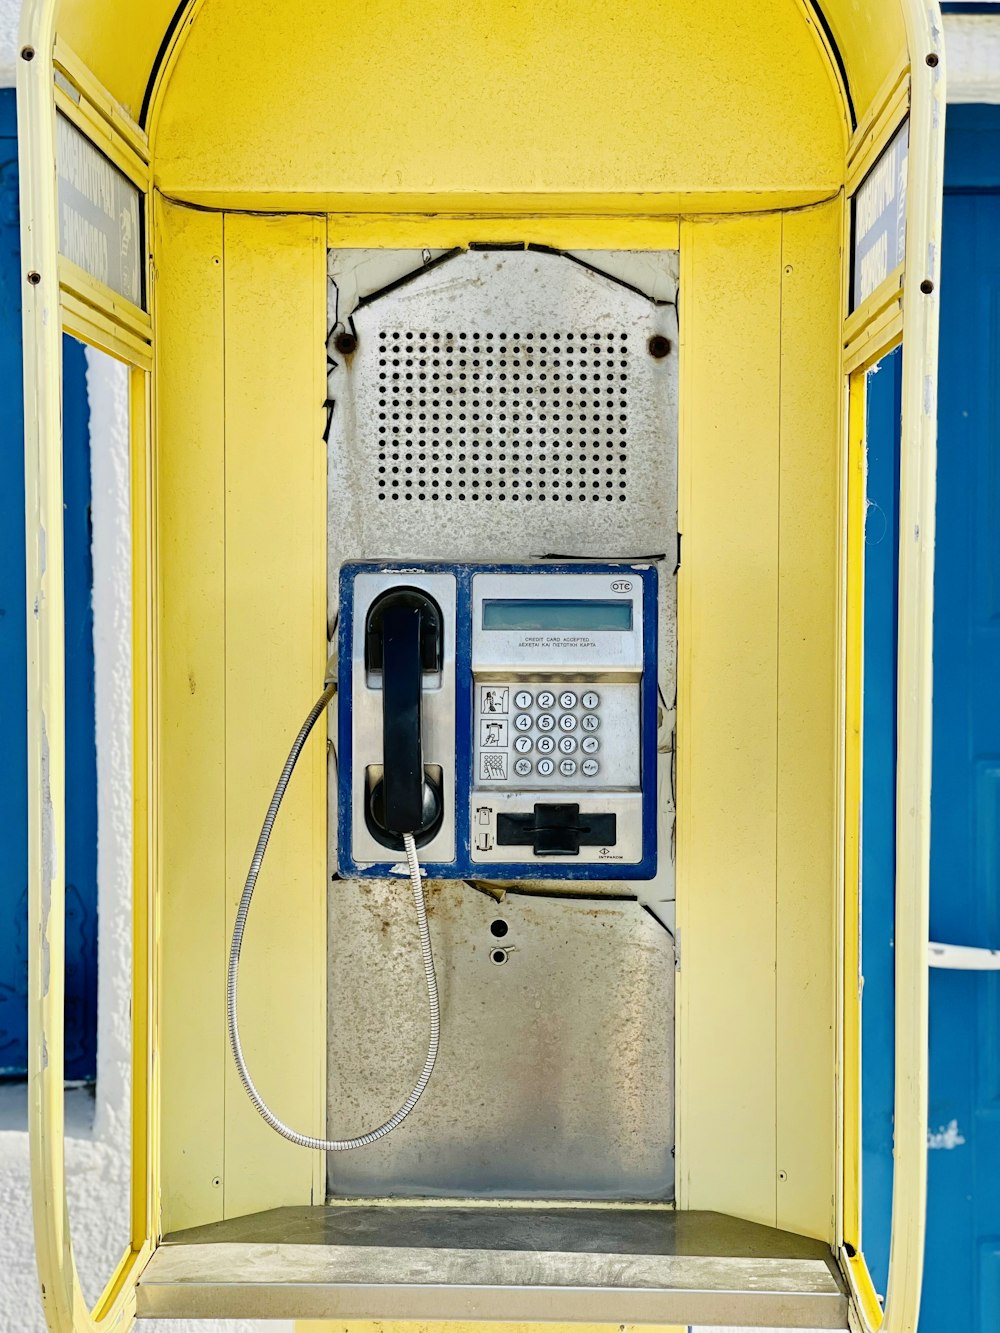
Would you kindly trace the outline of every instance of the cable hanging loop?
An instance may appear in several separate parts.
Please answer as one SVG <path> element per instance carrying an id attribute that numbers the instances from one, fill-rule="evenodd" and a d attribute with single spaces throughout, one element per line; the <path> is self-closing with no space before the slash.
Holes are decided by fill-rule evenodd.
<path id="1" fill-rule="evenodd" d="M 227 1021 L 230 1046 L 242 1084 L 252 1104 L 268 1125 L 288 1141 L 303 1147 L 327 1152 L 352 1150 L 370 1145 L 396 1129 L 416 1106 L 430 1079 L 437 1059 L 440 1031 L 440 1008 L 422 878 L 413 833 L 404 834 L 403 839 L 411 889 L 416 911 L 423 968 L 427 985 L 430 1031 L 427 1055 L 421 1072 L 409 1096 L 396 1112 L 377 1128 L 350 1139 L 330 1140 L 302 1134 L 282 1122 L 267 1105 L 255 1086 L 243 1052 L 238 1021 L 238 982 L 242 943 L 254 891 L 274 825 L 291 776 L 310 733 L 336 692 L 336 683 L 329 683 L 313 707 L 294 741 L 270 802 L 252 859 L 237 913 L 231 944 L 227 981 Z"/>

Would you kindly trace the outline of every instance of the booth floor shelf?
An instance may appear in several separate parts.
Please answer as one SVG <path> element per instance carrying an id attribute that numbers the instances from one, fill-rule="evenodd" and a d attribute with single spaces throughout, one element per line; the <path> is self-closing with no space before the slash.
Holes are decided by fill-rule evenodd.
<path id="1" fill-rule="evenodd" d="M 829 1248 L 819 1241 L 712 1212 L 677 1212 L 663 1208 L 621 1207 L 425 1206 L 408 1204 L 281 1208 L 168 1235 L 150 1261 L 137 1289 L 137 1315 L 148 1318 L 234 1318 L 477 1320 L 642 1323 L 686 1323 L 846 1330 L 848 1301 Z"/>

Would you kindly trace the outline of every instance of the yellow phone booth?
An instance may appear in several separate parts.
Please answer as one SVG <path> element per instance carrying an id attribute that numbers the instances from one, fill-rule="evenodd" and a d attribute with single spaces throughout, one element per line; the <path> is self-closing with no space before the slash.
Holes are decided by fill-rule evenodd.
<path id="1" fill-rule="evenodd" d="M 757 4 L 486 0 L 470 6 L 312 0 L 27 0 L 21 34 L 31 819 L 31 1135 L 37 1247 L 46 1316 L 55 1333 L 125 1329 L 134 1317 L 721 1326 L 915 1331 L 922 1260 L 925 1159 L 927 906 L 936 346 L 944 95 L 940 14 L 914 0 L 758 0 Z M 63 1141 L 64 747 L 60 336 L 66 331 L 125 366 L 130 414 L 133 901 L 131 1204 L 127 1253 L 93 1310 L 84 1298 L 69 1233 Z M 892 1014 L 883 1050 L 865 1038 L 861 916 L 867 392 L 876 368 L 900 346 Z M 891 1208 L 877 1210 L 864 1183 L 872 1066 L 892 1079 Z M 886 1280 L 868 1257 L 888 1248 Z"/>

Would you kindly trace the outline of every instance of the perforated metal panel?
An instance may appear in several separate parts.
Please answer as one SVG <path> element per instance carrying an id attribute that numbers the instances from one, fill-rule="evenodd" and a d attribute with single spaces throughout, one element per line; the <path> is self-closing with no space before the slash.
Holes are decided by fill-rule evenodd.
<path id="1" fill-rule="evenodd" d="M 426 501 L 613 504 L 627 501 L 631 339 L 628 332 L 524 331 L 472 332 L 383 328 L 379 330 L 379 403 L 377 489 L 379 501 Z"/>
<path id="2" fill-rule="evenodd" d="M 483 251 L 431 257 L 410 276 L 398 277 L 398 259 L 388 288 L 366 296 L 345 251 L 331 263 L 330 579 L 346 558 L 398 556 L 516 560 L 548 554 L 613 557 L 673 551 L 676 507 L 676 307 L 571 257 L 546 251 Z M 669 290 L 675 256 L 643 256 L 639 268 L 653 291 Z M 357 337 L 357 350 L 345 356 L 336 350 L 337 332 L 345 330 Z M 628 272 L 627 257 L 615 256 L 608 267 Z M 359 252 L 359 263 L 371 267 L 370 252 Z"/>

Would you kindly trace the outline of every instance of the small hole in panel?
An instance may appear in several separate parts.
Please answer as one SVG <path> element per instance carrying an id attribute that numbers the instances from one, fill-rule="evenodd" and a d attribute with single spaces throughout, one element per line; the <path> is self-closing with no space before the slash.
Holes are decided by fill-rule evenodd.
<path id="1" fill-rule="evenodd" d="M 509 928 L 508 923 L 501 919 L 494 919 L 490 925 L 490 931 L 493 936 L 497 938 L 503 938 L 508 934 Z"/>
<path id="2" fill-rule="evenodd" d="M 492 962 L 497 965 L 504 965 L 508 960 L 508 953 L 505 949 L 499 948 L 491 950 L 490 957 Z"/>

